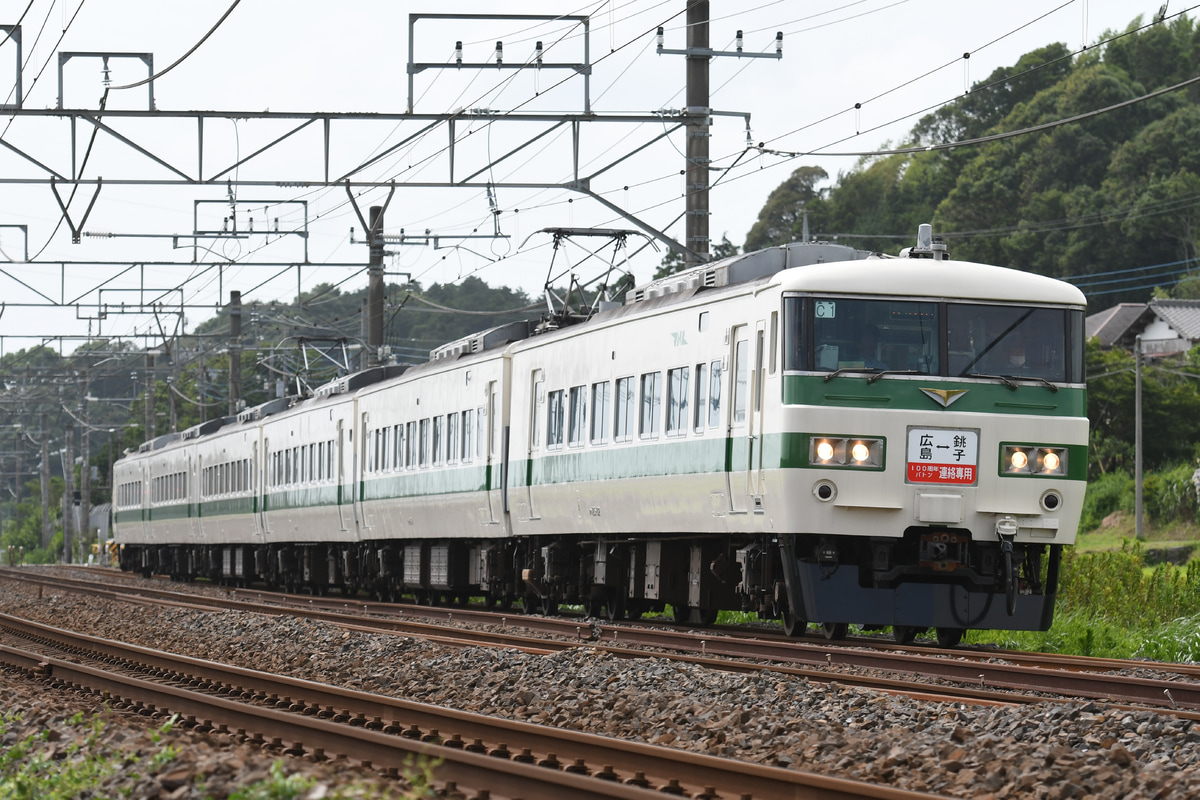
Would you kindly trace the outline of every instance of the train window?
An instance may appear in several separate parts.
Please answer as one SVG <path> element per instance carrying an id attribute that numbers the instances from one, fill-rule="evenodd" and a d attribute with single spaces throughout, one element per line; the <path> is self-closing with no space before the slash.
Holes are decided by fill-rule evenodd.
<path id="1" fill-rule="evenodd" d="M 772 376 L 776 373 L 777 369 L 778 337 L 779 317 L 778 311 L 774 311 L 771 315 L 770 340 L 769 372 Z"/>
<path id="2" fill-rule="evenodd" d="M 398 424 L 393 427 L 392 439 L 393 443 L 392 467 L 395 471 L 403 468 L 405 451 L 404 442 L 404 424 Z"/>
<path id="3" fill-rule="evenodd" d="M 707 331 L 709 326 L 709 312 L 705 311 L 700 313 L 698 319 L 698 332 L 702 333 Z"/>
<path id="4" fill-rule="evenodd" d="M 644 373 L 641 377 L 641 400 L 639 420 L 639 434 L 641 438 L 656 438 L 658 434 L 662 400 L 662 381 L 660 372 Z"/>
<path id="5" fill-rule="evenodd" d="M 745 338 L 739 338 L 735 346 L 734 361 L 734 380 L 733 393 L 732 424 L 737 425 L 746 423 L 749 382 L 749 340 Z"/>
<path id="6" fill-rule="evenodd" d="M 417 435 L 417 422 L 408 422 L 406 426 L 407 454 L 406 465 L 408 469 L 415 469 L 419 463 L 417 458 L 419 442 Z"/>
<path id="7" fill-rule="evenodd" d="M 952 303 L 947 305 L 947 349 L 949 374 L 956 377 L 983 374 L 1033 378 L 1061 382 L 1067 380 L 1067 313 L 1058 309 Z"/>
<path id="8" fill-rule="evenodd" d="M 695 394 L 693 400 L 694 415 L 693 428 L 697 434 L 703 433 L 705 426 L 707 379 L 707 364 L 696 364 Z"/>
<path id="9" fill-rule="evenodd" d="M 326 459 L 327 457 L 327 475 L 330 480 L 335 479 L 334 464 L 334 458 L 335 454 L 334 445 L 334 440 L 327 440 Z"/>
<path id="10" fill-rule="evenodd" d="M 592 418 L 590 440 L 594 445 L 607 443 L 608 438 L 608 429 L 610 416 L 611 396 L 611 384 L 607 381 L 592 384 L 591 394 L 592 398 Z"/>
<path id="11" fill-rule="evenodd" d="M 754 371 L 755 381 L 753 397 L 754 410 L 761 413 L 762 407 L 763 382 L 764 342 L 764 331 L 760 329 L 756 333 L 756 351 L 754 365 Z"/>
<path id="12" fill-rule="evenodd" d="M 284 483 L 286 485 L 291 485 L 293 478 L 292 466 L 293 458 L 293 448 L 288 448 L 285 452 Z"/>
<path id="13" fill-rule="evenodd" d="M 474 410 L 461 411 L 461 424 L 462 428 L 461 449 L 460 453 L 462 463 L 468 463 L 472 461 L 472 457 L 474 445 L 473 425 Z"/>
<path id="14" fill-rule="evenodd" d="M 887 370 L 939 374 L 939 343 L 938 304 L 930 302 L 855 299 L 851 298 L 823 299 L 813 300 L 813 366 L 818 371 L 834 371 L 840 369 L 874 371 Z M 803 355 L 796 360 L 807 361 Z"/>
<path id="15" fill-rule="evenodd" d="M 634 378 L 630 377 L 620 378 L 616 381 L 616 396 L 613 437 L 615 442 L 622 442 L 629 441 L 632 437 L 635 396 Z"/>
<path id="16" fill-rule="evenodd" d="M 391 466 L 390 431 L 390 427 L 383 427 L 380 431 L 380 463 L 379 468 L 384 471 L 389 470 Z"/>
<path id="17" fill-rule="evenodd" d="M 569 402 L 568 445 L 573 446 L 583 446 L 586 428 L 586 386 L 581 385 L 570 388 Z"/>
<path id="18" fill-rule="evenodd" d="M 446 434 L 447 442 L 447 463 L 457 463 L 460 445 L 459 440 L 459 429 L 458 425 L 459 417 L 457 413 L 447 415 L 446 420 L 447 430 Z"/>
<path id="19" fill-rule="evenodd" d="M 325 476 L 324 469 L 324 463 L 325 445 L 323 441 L 316 444 L 317 450 L 317 481 L 323 480 Z"/>
<path id="20" fill-rule="evenodd" d="M 564 397 L 564 390 L 555 390 L 549 393 L 547 410 L 547 436 L 546 445 L 548 450 L 554 450 L 561 449 L 563 443 Z"/>
<path id="21" fill-rule="evenodd" d="M 430 425 L 430 420 L 427 418 L 421 420 L 419 424 L 419 466 L 424 467 L 429 463 Z"/>
<path id="22" fill-rule="evenodd" d="M 532 428 L 531 435 L 531 448 L 537 448 L 540 444 L 540 416 L 538 408 L 543 402 L 543 389 L 544 381 L 539 379 L 534 382 L 533 403 L 533 407 L 531 423 Z"/>
<path id="23" fill-rule="evenodd" d="M 306 480 L 310 482 L 315 479 L 315 444 L 310 444 L 305 447 L 306 455 Z"/>
<path id="24" fill-rule="evenodd" d="M 722 366 L 720 360 L 716 360 L 711 363 L 709 388 L 708 425 L 712 429 L 720 426 L 721 399 L 722 395 Z"/>
<path id="25" fill-rule="evenodd" d="M 668 436 L 680 436 L 686 434 L 688 423 L 688 402 L 690 367 L 681 367 L 669 370 L 667 385 L 667 417 L 665 429 Z"/>
<path id="26" fill-rule="evenodd" d="M 445 435 L 445 417 L 439 416 L 432 419 L 432 464 L 439 465 L 445 460 L 444 456 L 446 440 Z"/>

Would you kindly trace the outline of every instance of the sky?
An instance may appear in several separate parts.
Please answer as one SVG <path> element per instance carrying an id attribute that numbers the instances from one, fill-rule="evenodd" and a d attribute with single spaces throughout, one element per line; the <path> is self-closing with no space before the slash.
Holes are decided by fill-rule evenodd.
<path id="1" fill-rule="evenodd" d="M 495 2 L 192 0 L 2 0 L 0 26 L 21 23 L 21 82 L 25 109 L 65 108 L 98 110 L 105 91 L 100 57 L 74 55 L 61 66 L 59 53 L 107 54 L 111 88 L 142 81 L 151 71 L 139 54 L 153 54 L 153 102 L 158 112 L 187 111 L 400 114 L 409 104 L 409 49 L 415 62 L 451 66 L 460 40 L 464 63 L 494 63 L 497 40 L 506 64 L 532 61 L 536 42 L 543 42 L 543 70 L 428 69 L 412 76 L 413 111 L 436 115 L 468 110 L 454 125 L 454 178 L 497 183 L 492 199 L 484 186 L 443 188 L 410 185 L 448 181 L 451 132 L 445 122 L 364 119 L 330 125 L 329 174 L 398 187 L 354 188 L 305 186 L 325 173 L 321 125 L 312 126 L 257 155 L 298 121 L 209 119 L 200 145 L 195 120 L 104 118 L 105 131 L 51 116 L 0 116 L 0 355 L 49 341 L 68 354 L 88 336 L 169 335 L 193 330 L 238 289 L 247 301 L 287 301 L 323 282 L 351 292 L 366 285 L 367 248 L 357 212 L 385 205 L 385 235 L 419 237 L 387 246 L 388 282 L 452 283 L 470 276 L 540 297 L 547 278 L 594 280 L 614 257 L 597 238 L 555 250 L 545 227 L 639 228 L 600 202 L 562 186 L 576 175 L 593 175 L 592 190 L 645 224 L 683 241 L 684 133 L 659 122 L 598 121 L 581 124 L 576 154 L 569 126 L 518 120 L 524 114 L 646 115 L 685 106 L 685 59 L 656 52 L 656 28 L 663 26 L 665 49 L 684 49 L 686 0 L 504 3 L 505 14 L 589 17 L 587 37 L 578 20 L 454 19 L 427 16 L 496 14 Z M 801 165 L 821 166 L 833 181 L 864 153 L 900 142 L 919 118 L 1030 50 L 1058 41 L 1076 51 L 1159 11 L 1162 0 L 747 0 L 737 3 L 712 0 L 710 37 L 713 50 L 734 51 L 736 31 L 743 30 L 744 52 L 774 53 L 776 31 L 784 33 L 782 59 L 717 56 L 710 63 L 713 177 L 709 234 L 742 245 L 769 193 Z M 665 250 L 633 235 L 616 262 L 644 283 L 658 267 Z M 149 88 L 109 89 L 105 110 L 148 109 Z M 14 103 L 18 52 L 12 39 L 0 45 L 0 82 Z M 107 183 L 51 186 L 17 181 L 45 178 L 47 169 Z M 171 168 L 218 181 L 170 186 Z M 591 78 L 548 65 L 583 62 L 586 48 Z M 232 209 L 242 238 L 216 236 Z M 491 124 L 468 113 L 481 107 L 508 114 Z M 748 142 L 803 156 L 785 157 L 746 149 Z M 59 199 L 82 238 L 74 244 Z M 148 299 L 163 303 L 157 314 L 145 313 Z M 552 188 L 515 188 L 512 183 L 552 184 Z M 1194 10 L 1171 2 L 1167 14 Z"/>

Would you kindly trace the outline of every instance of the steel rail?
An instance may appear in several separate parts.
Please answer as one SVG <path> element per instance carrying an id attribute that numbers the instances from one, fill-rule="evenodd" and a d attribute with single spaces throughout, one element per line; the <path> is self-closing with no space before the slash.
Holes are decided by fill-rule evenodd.
<path id="1" fill-rule="evenodd" d="M 531 796 L 527 786 L 514 784 L 510 795 L 493 780 L 480 784 L 479 765 L 507 764 L 554 775 L 572 774 L 507 760 L 510 746 L 538 753 L 543 764 L 548 760 L 596 772 L 594 764 L 602 764 L 604 775 L 642 775 L 652 783 L 720 794 L 748 794 L 756 798 L 889 798 L 913 800 L 931 795 L 649 745 L 459 711 L 194 659 L 82 635 L 2 615 L 4 627 L 52 639 L 60 649 L 96 649 L 99 658 L 140 662 L 148 669 L 167 672 L 159 677 L 191 676 L 195 685 L 213 684 L 218 690 L 244 695 L 250 690 L 288 711 L 256 706 L 179 687 L 118 674 L 0 644 L 0 660 L 63 680 L 179 713 L 293 743 L 370 762 L 374 766 L 401 768 L 413 752 L 455 763 L 450 772 L 439 766 L 437 778 L 510 796 Z M 641 797 L 645 794 L 610 793 L 611 780 L 589 779 L 606 787 L 580 795 L 575 784 L 560 787 L 572 797 Z M 316 703 L 343 710 L 349 724 L 328 721 L 305 711 Z M 486 754 L 460 749 L 463 741 L 491 742 Z M 383 719 L 391 719 L 389 728 L 404 735 L 373 731 L 368 716 L 381 728 Z M 450 735 L 460 746 L 439 746 Z M 504 780 L 528 779 L 505 772 Z M 460 755 L 470 756 L 465 766 L 457 762 Z M 423 736 L 437 741 L 416 742 Z"/>

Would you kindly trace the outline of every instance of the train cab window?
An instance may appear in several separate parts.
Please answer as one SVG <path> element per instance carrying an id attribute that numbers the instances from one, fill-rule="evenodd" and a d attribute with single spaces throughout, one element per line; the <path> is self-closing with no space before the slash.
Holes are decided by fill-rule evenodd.
<path id="1" fill-rule="evenodd" d="M 1069 381 L 1068 360 L 1068 312 L 1060 309 L 956 303 L 947 305 L 947 353 L 949 374 L 953 376 L 992 375 L 1030 378 L 1058 382 Z M 1075 374 L 1083 374 L 1081 366 Z"/>
<path id="2" fill-rule="evenodd" d="M 586 425 L 586 386 L 580 385 L 570 389 L 569 396 L 568 433 L 567 438 L 569 446 L 579 447 L 584 444 Z"/>
<path id="3" fill-rule="evenodd" d="M 660 372 L 644 373 L 641 377 L 641 401 L 639 419 L 639 436 L 644 439 L 657 438 L 658 434 L 661 414 L 662 396 L 662 377 Z"/>
<path id="4" fill-rule="evenodd" d="M 820 371 L 850 370 L 915 372 L 921 374 L 939 374 L 939 323 L 938 304 L 930 302 L 844 298 L 814 298 L 812 302 L 813 314 L 813 369 Z M 807 361 L 807 354 L 793 356 L 790 363 Z M 789 335 L 784 338 L 791 343 L 799 336 Z"/>
<path id="5" fill-rule="evenodd" d="M 562 448 L 564 436 L 563 424 L 564 420 L 564 393 L 561 389 L 549 392 L 547 407 L 547 427 L 546 446 L 548 450 L 557 450 Z"/>
<path id="6" fill-rule="evenodd" d="M 708 413 L 708 428 L 719 428 L 722 397 L 722 361 L 716 360 L 711 363 L 709 390 Z"/>
<path id="7" fill-rule="evenodd" d="M 667 436 L 681 436 L 686 434 L 689 420 L 688 410 L 690 367 L 681 367 L 668 370 L 667 391 L 667 415 L 665 429 Z"/>
<path id="8" fill-rule="evenodd" d="M 611 405 L 611 382 L 605 381 L 592 384 L 591 391 L 592 413 L 590 436 L 590 444 L 599 445 L 607 442 L 609 433 L 608 431 Z"/>
<path id="9" fill-rule="evenodd" d="M 613 438 L 615 442 L 623 442 L 632 440 L 633 426 L 633 420 L 636 398 L 634 380 L 632 376 L 620 378 L 616 381 L 616 393 L 614 415 L 614 425 Z"/>

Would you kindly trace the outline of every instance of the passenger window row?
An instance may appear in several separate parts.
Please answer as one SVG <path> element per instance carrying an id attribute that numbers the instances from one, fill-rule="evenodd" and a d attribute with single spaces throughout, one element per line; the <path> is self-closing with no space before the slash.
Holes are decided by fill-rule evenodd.
<path id="1" fill-rule="evenodd" d="M 178 472 L 152 478 L 151 499 L 151 504 L 183 501 L 187 499 L 187 476 L 185 472 Z"/>
<path id="2" fill-rule="evenodd" d="M 484 408 L 470 409 L 389 426 L 370 428 L 364 426 L 364 446 L 362 454 L 362 468 L 364 475 L 458 464 L 468 464 L 483 456 L 485 421 Z"/>
<path id="3" fill-rule="evenodd" d="M 584 447 L 585 442 L 595 446 L 632 441 L 635 437 L 645 440 L 658 439 L 661 430 L 669 437 L 686 437 L 690 431 L 698 436 L 720 425 L 722 363 L 719 359 L 711 362 L 668 369 L 665 382 L 661 370 L 591 384 L 551 390 L 542 398 L 543 380 L 536 381 L 534 392 L 538 406 L 545 404 L 545 412 L 536 414 L 532 443 L 536 448 L 544 428 L 547 451 Z M 588 420 L 589 400 L 592 414 L 589 428 Z"/>
<path id="4" fill-rule="evenodd" d="M 333 439 L 320 442 L 288 448 L 270 453 L 269 469 L 270 485 L 274 487 L 289 487 L 304 484 L 332 482 L 335 478 L 334 461 L 335 448 Z"/>
<path id="5" fill-rule="evenodd" d="M 203 496 L 208 497 L 249 492 L 254 489 L 254 481 L 251 460 L 247 458 L 213 465 L 203 468 L 202 473 Z"/>

